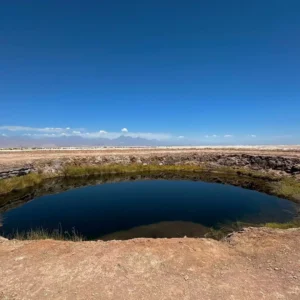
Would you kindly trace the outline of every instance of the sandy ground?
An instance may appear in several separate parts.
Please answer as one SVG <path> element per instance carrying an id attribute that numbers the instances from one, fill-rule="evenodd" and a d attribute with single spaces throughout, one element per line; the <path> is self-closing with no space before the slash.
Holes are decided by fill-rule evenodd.
<path id="1" fill-rule="evenodd" d="M 248 148 L 241 148 L 237 147 L 233 148 L 197 148 L 191 147 L 183 148 L 185 147 L 178 148 L 174 147 L 166 148 L 110 148 L 77 150 L 71 149 L 50 150 L 18 151 L 8 151 L 0 150 L 0 170 L 13 166 L 22 166 L 41 160 L 49 160 L 62 158 L 102 156 L 113 155 L 128 155 L 133 154 L 146 155 L 186 153 L 221 154 L 242 154 L 265 155 L 292 157 L 300 157 L 300 146 L 295 146 L 291 148 L 282 147 L 278 146 L 279 147 L 254 148 L 256 147 Z"/>
<path id="2" fill-rule="evenodd" d="M 220 242 L 208 239 L 138 239 L 126 241 L 65 242 L 49 240 L 41 241 L 0 241 L 0 299 L 101 299 L 105 300 L 132 299 L 140 300 L 193 299 L 230 299 L 234 300 L 253 299 L 300 299 L 300 229 L 280 230 L 249 228 L 242 232 L 236 233 L 227 240 Z"/>

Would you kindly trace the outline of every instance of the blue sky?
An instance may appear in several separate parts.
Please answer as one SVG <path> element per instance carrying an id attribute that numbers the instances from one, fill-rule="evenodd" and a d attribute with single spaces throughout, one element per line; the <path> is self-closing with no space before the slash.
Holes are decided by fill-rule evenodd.
<path id="1" fill-rule="evenodd" d="M 1 2 L 0 17 L 0 135 L 56 136 L 65 135 L 78 135 L 94 138 L 99 136 L 116 137 L 121 134 L 166 140 L 206 143 L 275 144 L 300 143 L 300 2 L 291 0 L 242 1 L 238 0 L 186 1 L 130 1 L 75 1 L 10 0 Z"/>

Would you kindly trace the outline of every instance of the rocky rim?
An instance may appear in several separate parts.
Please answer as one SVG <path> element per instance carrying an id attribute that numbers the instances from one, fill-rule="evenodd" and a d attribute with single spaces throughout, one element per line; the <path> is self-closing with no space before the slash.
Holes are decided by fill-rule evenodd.
<path id="1" fill-rule="evenodd" d="M 77 165 L 89 165 L 122 164 L 127 165 L 132 163 L 170 165 L 182 164 L 199 165 L 203 164 L 214 167 L 219 166 L 248 168 L 254 170 L 269 172 L 279 175 L 300 175 L 300 150 L 285 150 L 279 149 L 275 150 L 241 149 L 198 149 L 180 148 L 162 149 L 150 148 L 136 149 L 126 149 L 82 150 L 70 151 L 72 150 L 49 151 L 21 151 L 17 152 L 11 151 L 0 151 L 0 179 L 25 175 L 31 172 L 41 172 L 47 174 L 54 174 L 60 172 L 66 164 Z"/>

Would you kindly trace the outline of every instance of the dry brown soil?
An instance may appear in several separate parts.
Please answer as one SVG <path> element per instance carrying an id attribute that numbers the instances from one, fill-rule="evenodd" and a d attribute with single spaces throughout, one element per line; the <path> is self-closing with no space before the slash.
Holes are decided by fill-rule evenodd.
<path id="1" fill-rule="evenodd" d="M 124 299 L 128 300 L 197 299 L 227 299 L 236 300 L 251 299 L 255 300 L 262 299 L 300 299 L 300 229 L 278 230 L 263 228 L 249 228 L 242 232 L 236 233 L 223 242 L 209 239 L 137 239 L 125 241 L 64 242 L 51 240 L 37 241 L 0 241 L 0 299 L 98 299 L 113 300 Z"/>
<path id="2" fill-rule="evenodd" d="M 95 156 L 132 155 L 146 155 L 148 156 L 160 154 L 186 154 L 190 153 L 205 154 L 241 154 L 264 155 L 268 155 L 290 157 L 300 157 L 300 146 L 296 146 L 290 150 L 285 150 L 281 147 L 272 150 L 270 149 L 242 148 L 118 148 L 110 148 L 99 150 L 51 150 L 21 151 L 0 151 L 0 170 L 15 166 L 22 167 L 25 165 L 38 161 L 49 160 L 53 160 L 62 158 L 91 157 Z"/>

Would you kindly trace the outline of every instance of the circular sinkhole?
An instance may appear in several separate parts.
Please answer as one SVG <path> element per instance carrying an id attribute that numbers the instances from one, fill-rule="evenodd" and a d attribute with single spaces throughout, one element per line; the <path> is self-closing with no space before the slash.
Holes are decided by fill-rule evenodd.
<path id="1" fill-rule="evenodd" d="M 287 200 L 255 191 L 229 185 L 187 180 L 161 180 L 142 180 L 108 183 L 71 189 L 67 191 L 36 197 L 32 201 L 22 204 L 14 208 L 9 208 L 1 214 L 1 221 L 0 234 L 7 236 L 12 235 L 17 232 L 26 232 L 40 227 L 50 231 L 59 229 L 63 232 L 76 232 L 88 240 L 99 239 L 105 240 L 138 238 L 143 237 L 151 238 L 192 237 L 199 237 L 210 236 L 211 230 L 234 230 L 238 224 L 256 225 L 271 222 L 288 222 L 294 219 L 298 210 L 298 205 Z"/>

